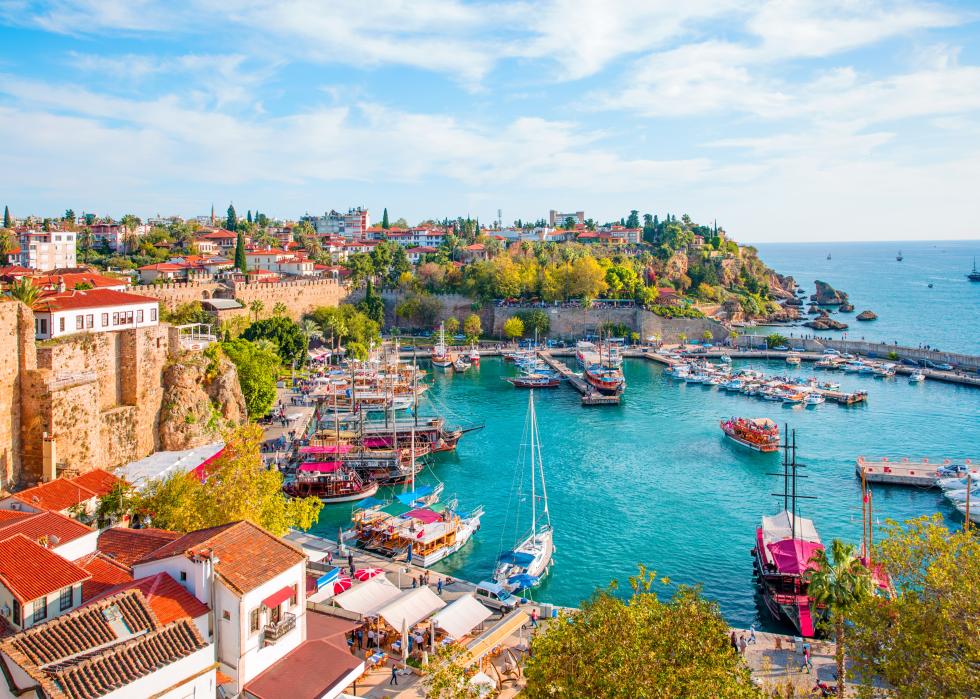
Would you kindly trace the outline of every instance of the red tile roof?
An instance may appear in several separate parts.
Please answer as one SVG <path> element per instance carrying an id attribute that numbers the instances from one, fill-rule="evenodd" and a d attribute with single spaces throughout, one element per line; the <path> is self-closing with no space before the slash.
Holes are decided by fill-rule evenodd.
<path id="1" fill-rule="evenodd" d="M 95 288 L 108 288 L 122 286 L 128 286 L 128 280 L 124 278 L 116 278 L 89 272 L 80 272 L 76 273 L 70 273 L 32 276 L 31 280 L 35 286 L 43 288 L 56 288 L 62 281 L 67 289 L 74 289 L 77 284 L 89 284 Z"/>
<path id="2" fill-rule="evenodd" d="M 77 290 L 70 290 L 63 292 L 57 292 L 43 296 L 34 306 L 35 311 L 47 312 L 93 308 L 111 306 L 123 306 L 140 304 L 157 303 L 154 299 L 143 296 L 110 289 L 92 289 L 83 291 Z"/>
<path id="3" fill-rule="evenodd" d="M 0 527 L 4 526 L 8 523 L 34 516 L 36 513 L 17 510 L 10 510 L 0 509 Z"/>
<path id="4" fill-rule="evenodd" d="M 74 482 L 69 479 L 60 478 L 46 483 L 14 493 L 13 497 L 27 504 L 40 509 L 52 511 L 64 511 L 78 504 L 96 497 L 95 493 L 82 485 Z"/>
<path id="5" fill-rule="evenodd" d="M 156 617 L 140 590 L 129 590 L 88 605 L 5 639 L 0 645 L 0 650 L 41 686 L 44 695 L 56 699 L 94 699 L 112 693 L 207 646 L 193 622 L 188 617 L 164 626 Z M 120 615 L 129 635 L 121 636 L 106 618 L 109 609 Z"/>
<path id="6" fill-rule="evenodd" d="M 109 493 L 118 484 L 123 482 L 120 478 L 102 469 L 94 469 L 71 479 L 75 483 L 80 485 L 93 492 L 100 497 Z"/>
<path id="7" fill-rule="evenodd" d="M 166 572 L 161 572 L 154 575 L 135 580 L 131 579 L 95 598 L 92 601 L 128 590 L 141 590 L 160 623 L 165 624 L 184 618 L 196 618 L 208 614 L 210 608 L 184 588 Z"/>
<path id="8" fill-rule="evenodd" d="M 222 229 L 218 229 L 198 237 L 205 239 L 222 239 L 237 238 L 237 233 Z"/>
<path id="9" fill-rule="evenodd" d="M 131 567 L 134 562 L 147 556 L 181 537 L 180 533 L 162 529 L 151 528 L 135 529 L 119 527 L 114 527 L 101 532 L 98 539 L 97 548 L 102 554 L 127 568 Z"/>
<path id="10" fill-rule="evenodd" d="M 90 574 L 91 578 L 82 584 L 82 602 L 87 602 L 96 597 L 103 595 L 106 591 L 133 580 L 132 576 L 127 567 L 98 552 L 76 559 L 74 563 Z"/>
<path id="11" fill-rule="evenodd" d="M 92 533 L 96 530 L 57 512 L 46 511 L 39 513 L 34 513 L 18 520 L 0 521 L 0 540 L 19 534 L 23 534 L 33 541 L 38 542 L 45 538 L 49 546 L 58 546 Z"/>
<path id="12" fill-rule="evenodd" d="M 249 521 L 240 521 L 189 533 L 137 561 L 136 564 L 159 560 L 179 555 L 188 556 L 210 552 L 218 557 L 217 573 L 235 593 L 244 594 L 272 578 L 305 561 L 306 557 L 303 552 Z"/>
<path id="13" fill-rule="evenodd" d="M 187 265 L 180 263 L 155 263 L 142 266 L 137 269 L 140 271 L 158 271 L 162 272 L 173 271 L 180 271 L 186 269 Z"/>
<path id="14" fill-rule="evenodd" d="M 66 587 L 82 582 L 90 577 L 86 571 L 33 541 L 22 533 L 0 541 L 0 581 L 22 604 L 56 592 Z"/>

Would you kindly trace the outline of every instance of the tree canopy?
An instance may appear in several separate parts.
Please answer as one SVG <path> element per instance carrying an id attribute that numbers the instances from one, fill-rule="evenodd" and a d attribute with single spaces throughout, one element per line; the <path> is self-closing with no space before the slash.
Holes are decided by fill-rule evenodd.
<path id="1" fill-rule="evenodd" d="M 245 339 L 240 338 L 220 343 L 220 349 L 236 366 L 239 382 L 250 418 L 255 419 L 265 416 L 275 403 L 277 395 L 276 386 L 277 376 L 281 368 L 280 356 L 275 352 L 263 348 Z"/>
<path id="2" fill-rule="evenodd" d="M 284 366 L 293 366 L 300 367 L 304 365 L 307 359 L 308 339 L 299 324 L 285 316 L 274 316 L 253 322 L 242 334 L 242 338 L 252 341 L 263 339 L 269 340 L 275 345 Z"/>
<path id="3" fill-rule="evenodd" d="M 532 643 L 532 653 L 525 668 L 527 683 L 525 694 L 531 699 L 561 697 L 590 697 L 642 699 L 690 697 L 762 698 L 761 692 L 752 682 L 748 669 L 730 646 L 727 627 L 715 603 L 705 600 L 696 589 L 680 587 L 670 600 L 664 601 L 652 590 L 656 581 L 654 573 L 641 568 L 640 573 L 631 579 L 632 595 L 625 600 L 618 596 L 614 585 L 584 602 L 580 612 L 571 614 L 563 612 Z"/>
<path id="4" fill-rule="evenodd" d="M 224 450 L 210 465 L 204 483 L 193 474 L 177 473 L 166 479 L 152 481 L 141 493 L 135 506 L 136 512 L 149 519 L 152 526 L 183 532 L 215 526 L 241 520 L 249 520 L 278 536 L 286 534 L 290 528 L 308 529 L 316 522 L 323 504 L 318 498 L 287 498 L 282 491 L 282 475 L 278 470 L 264 468 L 259 447 L 263 432 L 257 425 L 246 425 L 227 434 Z"/>

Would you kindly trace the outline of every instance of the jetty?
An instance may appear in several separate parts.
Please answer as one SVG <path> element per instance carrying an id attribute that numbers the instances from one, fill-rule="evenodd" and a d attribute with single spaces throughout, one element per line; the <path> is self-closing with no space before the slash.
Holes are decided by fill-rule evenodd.
<path id="1" fill-rule="evenodd" d="M 553 370 L 559 374 L 574 388 L 582 395 L 581 401 L 583 406 L 618 405 L 620 401 L 620 395 L 604 395 L 593 389 L 577 374 L 570 369 L 565 363 L 556 359 L 550 352 L 538 351 L 540 358 Z"/>
<path id="2" fill-rule="evenodd" d="M 891 461 L 887 456 L 873 461 L 860 455 L 856 461 L 855 471 L 857 476 L 870 483 L 882 483 L 898 485 L 907 485 L 928 488 L 937 486 L 938 476 L 937 469 L 941 466 L 949 466 L 955 463 L 962 463 L 975 473 L 980 464 L 977 460 L 965 459 L 961 461 L 946 459 L 939 461 L 931 461 L 927 458 L 917 459 L 903 458 Z"/>

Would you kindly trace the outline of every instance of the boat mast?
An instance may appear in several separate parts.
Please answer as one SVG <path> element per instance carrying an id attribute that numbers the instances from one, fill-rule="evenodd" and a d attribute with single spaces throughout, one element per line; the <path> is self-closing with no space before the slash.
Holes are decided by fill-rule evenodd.
<path id="1" fill-rule="evenodd" d="M 536 420 L 533 397 L 533 388 L 529 394 L 529 421 L 530 443 L 531 465 L 531 490 L 532 512 L 532 535 L 536 534 L 537 530 L 536 525 L 537 520 L 536 509 L 535 463 L 535 450 Z"/>
<path id="2" fill-rule="evenodd" d="M 538 466 L 538 470 L 541 480 L 541 487 L 543 502 L 543 516 L 546 522 L 546 526 L 550 527 L 550 515 L 548 509 L 548 502 L 544 472 L 543 467 L 543 460 L 541 454 L 541 446 L 536 423 L 536 412 L 534 415 L 534 429 Z M 532 482 L 534 476 L 532 468 Z M 537 534 L 536 530 L 534 533 Z"/>

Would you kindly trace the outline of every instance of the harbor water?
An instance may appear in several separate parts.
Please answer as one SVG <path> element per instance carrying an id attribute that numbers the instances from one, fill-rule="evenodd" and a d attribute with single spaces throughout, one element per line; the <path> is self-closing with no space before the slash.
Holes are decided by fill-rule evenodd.
<path id="1" fill-rule="evenodd" d="M 579 394 L 567 386 L 535 392 L 556 551 L 552 573 L 534 592 L 535 599 L 574 606 L 614 578 L 624 585 L 641 563 L 678 583 L 699 584 L 733 625 L 776 628 L 756 602 L 750 551 L 761 515 L 777 512 L 783 502 L 770 494 L 782 489 L 779 455 L 753 453 L 724 438 L 718 421 L 731 416 L 768 417 L 797 430 L 802 474 L 799 490 L 818 499 L 800 501 L 801 515 L 812 518 L 826 544 L 837 536 L 857 543 L 861 532 L 860 486 L 853 470 L 856 456 L 980 458 L 980 390 L 930 381 L 915 386 L 902 377 L 885 380 L 836 372 L 824 375 L 810 365 L 794 368 L 782 362 L 735 362 L 735 368 L 757 368 L 772 374 L 822 377 L 840 382 L 843 390 L 865 389 L 870 393 L 867 405 L 844 407 L 829 403 L 809 408 L 789 407 L 670 378 L 660 365 L 644 359 L 626 359 L 624 369 L 629 386 L 620 407 L 581 408 Z M 485 423 L 485 428 L 464 435 L 455 453 L 434 456 L 419 482 L 445 482 L 444 500 L 455 495 L 463 512 L 481 504 L 486 508 L 481 529 L 464 549 L 437 566 L 438 570 L 475 581 L 491 576 L 497 555 L 514 543 L 513 527 L 503 530 L 516 508 L 512 485 L 521 467 L 518 456 L 529 394 L 501 380 L 516 373 L 513 366 L 497 358 L 489 358 L 461 376 L 435 368 L 422 412 L 442 412 L 451 423 Z M 963 519 L 935 490 L 880 486 L 874 489 L 876 520 L 908 518 L 940 512 L 956 527 Z M 351 505 L 326 506 L 313 532 L 332 538 L 349 520 Z M 528 493 L 520 504 L 527 524 Z M 857 285 L 840 284 L 853 293 Z"/>
<path id="2" fill-rule="evenodd" d="M 980 262 L 980 240 L 968 241 L 936 241 L 867 243 L 757 244 L 760 257 L 772 268 L 795 279 L 810 296 L 814 290 L 814 280 L 821 280 L 848 293 L 856 311 L 852 314 L 835 313 L 832 317 L 849 324 L 847 337 L 915 346 L 926 345 L 946 351 L 980 355 L 980 283 L 968 281 L 966 275 L 972 268 L 974 257 Z M 804 327 L 778 328 L 781 334 L 814 334 L 820 337 L 841 338 L 841 332 L 816 332 Z M 854 317 L 863 310 L 873 310 L 878 316 L 878 321 L 859 322 Z M 903 257 L 901 263 L 895 259 L 900 249 Z M 773 332 L 771 328 L 754 332 Z"/>

